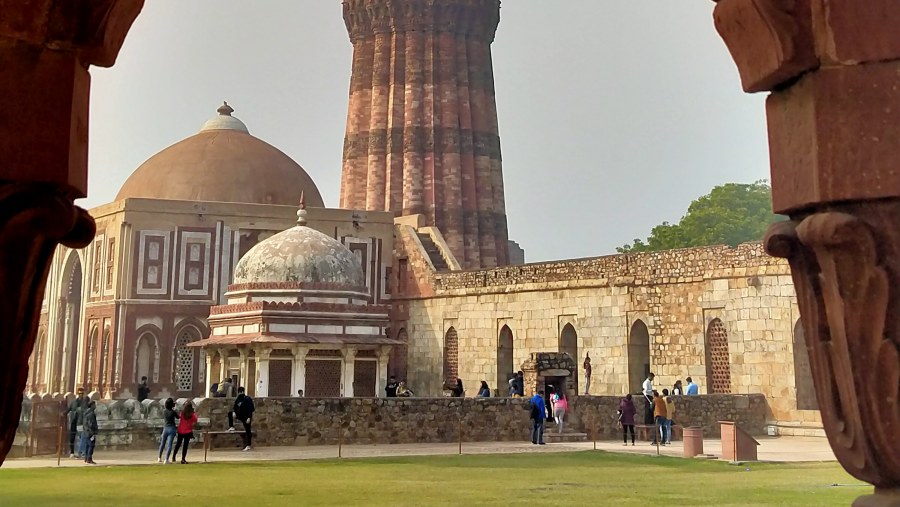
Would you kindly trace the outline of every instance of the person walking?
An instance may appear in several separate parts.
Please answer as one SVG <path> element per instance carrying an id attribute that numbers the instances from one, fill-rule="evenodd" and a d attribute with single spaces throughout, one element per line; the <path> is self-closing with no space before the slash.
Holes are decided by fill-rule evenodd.
<path id="1" fill-rule="evenodd" d="M 679 396 L 684 395 L 684 390 L 682 384 L 682 382 L 679 378 L 675 383 L 672 390 L 672 396 Z"/>
<path id="2" fill-rule="evenodd" d="M 518 371 L 516 375 L 515 391 L 515 395 L 519 397 L 524 397 L 524 375 L 523 371 Z"/>
<path id="3" fill-rule="evenodd" d="M 698 385 L 694 383 L 691 377 L 687 377 L 686 380 L 688 383 L 686 393 L 689 396 L 694 396 L 699 395 L 699 389 Z"/>
<path id="4" fill-rule="evenodd" d="M 654 404 L 654 421 L 657 431 L 654 431 L 654 438 L 651 445 L 657 445 L 657 442 L 661 442 L 659 443 L 664 446 L 667 440 L 666 426 L 667 414 L 665 401 L 658 391 L 653 390 Z"/>
<path id="5" fill-rule="evenodd" d="M 95 412 L 96 404 L 94 401 L 89 401 L 84 417 L 84 432 L 86 436 L 86 447 L 84 463 L 87 464 L 96 464 L 93 459 L 94 450 L 96 445 L 96 440 L 99 430 L 98 423 Z"/>
<path id="6" fill-rule="evenodd" d="M 558 389 L 554 394 L 552 399 L 553 405 L 554 417 L 558 427 L 558 432 L 560 435 L 563 431 L 565 418 L 568 408 L 567 399 L 564 390 Z"/>
<path id="7" fill-rule="evenodd" d="M 674 397 L 669 395 L 668 390 L 664 388 L 663 393 L 664 402 L 666 406 L 666 439 L 665 444 L 671 444 L 672 433 L 672 429 L 674 422 L 675 408 Z"/>
<path id="8" fill-rule="evenodd" d="M 477 397 L 486 398 L 490 397 L 491 395 L 490 389 L 486 381 L 482 380 L 480 388 Z"/>
<path id="9" fill-rule="evenodd" d="M 243 441 L 245 446 L 242 451 L 250 451 L 252 447 L 252 430 L 251 426 L 252 420 L 252 416 L 255 411 L 253 399 L 245 394 L 245 388 L 242 386 L 238 388 L 238 394 L 235 400 L 232 411 L 228 413 L 229 423 L 228 431 L 235 431 L 234 426 L 234 418 L 236 418 L 243 424 L 244 430 Z"/>
<path id="10" fill-rule="evenodd" d="M 83 424 L 83 417 L 85 409 L 84 396 L 84 388 L 78 388 L 75 397 L 69 402 L 67 413 L 69 429 L 69 437 L 70 458 L 82 458 L 82 453 L 80 443 L 78 452 L 76 454 L 76 441 L 80 435 L 80 428 Z"/>
<path id="11" fill-rule="evenodd" d="M 159 453 L 157 463 L 162 463 L 169 464 L 172 448 L 176 435 L 176 419 L 178 415 L 175 410 L 175 401 L 171 398 L 167 398 L 165 402 L 163 415 L 164 425 L 160 439 Z M 165 448 L 165 459 L 163 462 L 163 452 Z M 176 455 L 172 454 L 173 463 Z"/>
<path id="12" fill-rule="evenodd" d="M 137 387 L 137 398 L 138 402 L 142 402 L 148 398 L 150 394 L 150 388 L 148 385 L 148 380 L 146 376 L 142 376 L 140 382 Z"/>
<path id="13" fill-rule="evenodd" d="M 92 401 L 89 396 L 83 396 L 81 404 L 82 410 L 80 414 L 79 413 L 80 418 L 78 421 L 77 429 L 79 436 L 78 450 L 75 456 L 79 459 L 83 459 L 87 454 L 87 448 L 89 436 L 85 424 L 85 417 L 89 405 Z"/>
<path id="14" fill-rule="evenodd" d="M 172 454 L 172 462 L 176 459 L 179 448 L 182 450 L 181 464 L 187 464 L 186 457 L 190 440 L 193 438 L 193 429 L 198 420 L 198 417 L 194 409 L 192 402 L 188 400 L 184 404 L 181 411 L 177 428 L 177 439 L 174 450 Z"/>
<path id="15" fill-rule="evenodd" d="M 619 421 L 622 427 L 624 445 L 628 446 L 628 437 L 629 431 L 631 436 L 631 443 L 633 447 L 635 444 L 635 431 L 634 427 L 635 423 L 636 408 L 631 395 L 629 392 L 620 402 L 618 412 Z"/>
<path id="16" fill-rule="evenodd" d="M 543 432 L 546 409 L 544 399 L 537 391 L 530 400 L 530 404 L 531 434 L 532 443 L 536 445 L 545 445 L 543 438 Z"/>
<path id="17" fill-rule="evenodd" d="M 654 391 L 653 386 L 653 381 L 655 377 L 654 373 L 650 372 L 642 385 L 642 393 L 646 401 L 645 409 L 644 424 L 649 425 L 654 425 L 654 407 L 653 402 L 654 398 L 653 395 Z"/>

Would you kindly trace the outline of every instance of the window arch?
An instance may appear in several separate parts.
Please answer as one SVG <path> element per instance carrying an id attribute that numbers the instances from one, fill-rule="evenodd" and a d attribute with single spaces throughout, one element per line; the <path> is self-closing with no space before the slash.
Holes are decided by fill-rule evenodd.
<path id="1" fill-rule="evenodd" d="M 155 333 L 148 331 L 144 331 L 140 336 L 136 344 L 135 351 L 134 374 L 134 382 L 139 382 L 144 375 L 152 382 L 158 381 L 158 341 Z"/>
<path id="2" fill-rule="evenodd" d="M 97 368 L 96 364 L 98 359 L 96 359 L 99 336 L 99 331 L 97 327 L 92 327 L 89 333 L 85 349 L 84 362 L 85 365 L 83 377 L 83 384 L 90 389 L 95 383 L 95 376 Z"/>
<path id="3" fill-rule="evenodd" d="M 719 318 L 715 318 L 708 325 L 706 336 L 706 360 L 708 393 L 713 394 L 726 394 L 731 393 L 731 383 L 730 360 L 727 331 L 724 324 Z"/>
<path id="4" fill-rule="evenodd" d="M 454 382 L 458 377 L 458 334 L 454 327 L 450 327 L 447 331 L 444 338 L 443 359 L 443 372 L 444 382 Z"/>
<path id="5" fill-rule="evenodd" d="M 507 325 L 504 325 L 499 332 L 497 348 L 497 388 L 500 393 L 506 392 L 508 384 L 509 375 L 515 372 L 514 361 L 514 338 L 513 333 Z"/>
<path id="6" fill-rule="evenodd" d="M 42 328 L 35 343 L 32 355 L 32 366 L 31 385 L 32 391 L 37 392 L 41 390 L 45 368 L 47 340 L 46 332 Z"/>
<path id="7" fill-rule="evenodd" d="M 191 391 L 193 387 L 195 352 L 193 348 L 186 345 L 201 338 L 199 332 L 192 326 L 187 326 L 178 333 L 173 355 L 173 368 L 175 388 L 178 391 Z"/>
<path id="8" fill-rule="evenodd" d="M 100 365 L 98 389 L 102 390 L 106 387 L 109 381 L 110 367 L 110 351 L 109 349 L 111 344 L 110 333 L 110 328 L 105 328 L 104 331 L 102 341 L 100 348 Z"/>

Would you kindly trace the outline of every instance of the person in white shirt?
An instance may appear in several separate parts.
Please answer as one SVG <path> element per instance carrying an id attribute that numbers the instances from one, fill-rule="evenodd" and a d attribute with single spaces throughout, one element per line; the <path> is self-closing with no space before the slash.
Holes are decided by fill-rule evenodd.
<path id="1" fill-rule="evenodd" d="M 655 377 L 654 373 L 650 372 L 642 385 L 642 393 L 646 401 L 645 408 L 645 424 L 650 425 L 654 425 L 653 406 L 653 381 Z"/>

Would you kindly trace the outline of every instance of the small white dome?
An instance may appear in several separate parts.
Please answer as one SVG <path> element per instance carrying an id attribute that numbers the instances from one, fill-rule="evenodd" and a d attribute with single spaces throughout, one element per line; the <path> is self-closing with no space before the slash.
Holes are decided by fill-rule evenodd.
<path id="1" fill-rule="evenodd" d="M 303 225 L 299 225 L 275 235 L 256 245 L 241 258 L 235 269 L 234 284 L 280 282 L 320 283 L 342 285 L 350 287 L 365 287 L 365 279 L 358 257 L 341 243 L 323 233 Z"/>
<path id="2" fill-rule="evenodd" d="M 202 132 L 212 130 L 234 130 L 250 134 L 245 124 L 240 120 L 230 115 L 235 110 L 225 102 L 217 110 L 218 115 L 205 122 L 199 131 Z"/>

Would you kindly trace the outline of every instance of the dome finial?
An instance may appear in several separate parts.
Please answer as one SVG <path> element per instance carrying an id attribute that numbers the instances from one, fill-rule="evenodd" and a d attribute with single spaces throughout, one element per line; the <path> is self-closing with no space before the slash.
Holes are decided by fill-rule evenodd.
<path id="1" fill-rule="evenodd" d="M 223 105 L 218 108 L 217 107 L 217 111 L 220 115 L 227 116 L 231 116 L 231 113 L 235 112 L 234 111 L 232 107 L 227 104 L 227 101 L 223 101 Z"/>
<path id="2" fill-rule="evenodd" d="M 297 213 L 298 218 L 297 223 L 300 226 L 306 226 L 307 224 L 306 216 L 307 214 L 305 202 L 305 192 L 301 190 L 301 195 Z"/>

